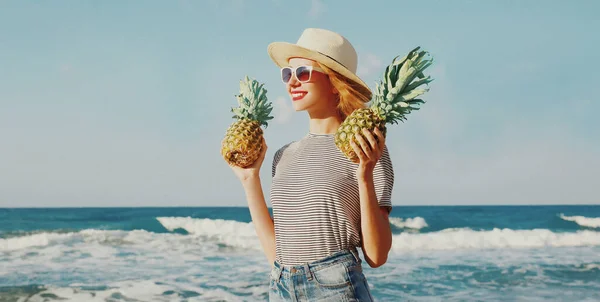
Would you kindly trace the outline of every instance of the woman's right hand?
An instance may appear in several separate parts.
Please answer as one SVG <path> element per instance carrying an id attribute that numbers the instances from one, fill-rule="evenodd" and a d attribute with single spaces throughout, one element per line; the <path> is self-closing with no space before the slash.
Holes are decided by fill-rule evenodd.
<path id="1" fill-rule="evenodd" d="M 233 165 L 230 165 L 234 173 L 238 178 L 239 180 L 243 182 L 250 179 L 254 178 L 258 178 L 259 176 L 260 169 L 264 160 L 267 149 L 266 141 L 263 136 L 262 141 L 262 149 L 260 154 L 256 161 L 252 165 L 245 168 Z"/>

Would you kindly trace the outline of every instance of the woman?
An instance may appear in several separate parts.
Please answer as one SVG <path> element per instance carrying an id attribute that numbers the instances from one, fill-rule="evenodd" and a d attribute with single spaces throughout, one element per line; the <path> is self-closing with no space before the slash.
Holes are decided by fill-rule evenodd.
<path id="1" fill-rule="evenodd" d="M 371 98 L 371 89 L 356 75 L 357 55 L 352 45 L 343 36 L 328 30 L 309 28 L 304 31 L 296 44 L 276 42 L 269 45 L 268 52 L 273 61 L 281 68 L 281 75 L 296 111 L 306 111 L 310 117 L 307 135 L 276 150 L 272 166 L 271 202 L 273 207 L 273 219 L 268 211 L 258 172 L 264 160 L 266 145 L 260 158 L 252 167 L 244 168 L 232 167 L 244 188 L 253 222 L 262 246 L 271 265 L 269 297 L 271 301 L 323 301 L 372 301 L 368 285 L 362 270 L 362 262 L 357 251 L 360 246 L 367 263 L 372 267 L 379 267 L 386 262 L 393 241 L 388 217 L 391 210 L 391 193 L 394 180 L 393 168 L 382 133 L 377 130 L 357 136 L 358 144 L 351 144 L 361 161 L 354 163 L 344 157 L 334 144 L 334 133 L 347 116 L 355 109 L 363 107 Z"/>

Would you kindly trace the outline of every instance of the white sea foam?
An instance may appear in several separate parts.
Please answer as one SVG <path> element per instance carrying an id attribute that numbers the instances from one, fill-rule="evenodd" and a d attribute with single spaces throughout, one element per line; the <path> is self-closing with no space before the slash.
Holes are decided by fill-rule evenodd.
<path id="1" fill-rule="evenodd" d="M 40 246 L 48 246 L 49 242 L 65 236 L 63 234 L 55 233 L 37 233 L 39 234 L 25 235 L 26 236 L 13 237 L 5 239 L 0 239 L 0 251 L 10 251 Z"/>
<path id="2" fill-rule="evenodd" d="M 415 234 L 405 233 L 394 235 L 393 249 L 397 251 L 410 250 L 436 250 L 498 248 L 527 248 L 550 247 L 583 246 L 595 246 L 600 245 L 600 232 L 588 231 L 583 231 L 572 233 L 557 233 L 544 229 L 527 230 L 495 229 L 488 231 L 477 231 L 466 228 L 452 228 L 436 232 Z M 187 217 L 163 217 L 157 218 L 168 230 L 184 229 L 191 234 L 201 235 L 229 245 L 243 247 L 258 246 L 257 238 L 252 223 L 246 223 L 224 220 L 198 219 Z M 409 218 L 404 221 L 400 218 L 393 217 L 390 222 L 399 227 L 405 228 L 420 229 L 428 225 L 422 217 Z"/>
<path id="3" fill-rule="evenodd" d="M 234 247 L 254 249 L 260 249 L 260 244 L 252 223 L 247 223 L 230 220 L 216 219 L 203 219 L 187 217 L 158 217 L 157 219 L 167 230 L 172 231 L 179 229 L 184 229 L 190 234 L 203 237 Z"/>
<path id="4" fill-rule="evenodd" d="M 496 228 L 488 231 L 477 231 L 464 228 L 460 229 L 445 230 L 439 232 L 423 233 L 419 234 L 403 233 L 398 235 L 394 235 L 393 242 L 393 250 L 399 251 L 448 250 L 471 249 L 506 248 L 529 248 L 552 247 L 600 246 L 600 232 L 591 231 L 587 230 L 569 233 L 556 233 L 545 229 L 523 230 L 501 229 Z"/>
<path id="5" fill-rule="evenodd" d="M 581 216 L 565 216 L 564 214 L 560 214 L 560 218 L 567 221 L 571 221 L 576 223 L 581 226 L 585 227 L 596 228 L 600 228 L 600 217 L 596 218 L 593 218 Z"/>
<path id="6" fill-rule="evenodd" d="M 156 219 L 168 230 L 184 229 L 191 235 L 184 235 L 173 233 L 155 233 L 142 230 L 125 231 L 121 230 L 105 230 L 87 229 L 76 232 L 44 232 L 0 239 L 0 251 L 11 251 L 26 250 L 56 245 L 72 245 L 82 243 L 94 243 L 111 246 L 128 245 L 141 245 L 158 249 L 171 249 L 196 244 L 205 248 L 211 247 L 218 248 L 219 244 L 235 248 L 244 249 L 260 250 L 260 245 L 252 223 L 246 223 L 227 220 L 197 219 L 186 217 L 160 217 Z"/>
<path id="7" fill-rule="evenodd" d="M 405 220 L 401 218 L 397 217 L 390 217 L 390 223 L 395 226 L 399 228 L 420 229 L 427 227 L 428 227 L 428 225 L 424 218 L 420 217 L 410 218 L 408 218 Z"/>
<path id="8" fill-rule="evenodd" d="M 68 233 L 48 233 L 27 234 L 0 240 L 0 263 L 3 267 L 1 275 L 12 286 L 30 283 L 32 279 L 40 280 L 47 287 L 41 291 L 27 289 L 16 295 L 23 301 L 46 301 L 54 298 L 74 301 L 265 301 L 268 285 L 268 263 L 261 252 L 252 224 L 225 220 L 198 219 L 186 217 L 162 217 L 157 219 L 172 233 L 154 233 L 142 230 L 124 231 L 90 230 Z M 365 266 L 367 275 L 380 292 L 389 291 L 391 296 L 406 293 L 416 296 L 422 295 L 424 289 L 439 295 L 451 289 L 439 285 L 451 280 L 459 287 L 505 286 L 478 282 L 483 279 L 503 280 L 510 276 L 512 281 L 527 287 L 532 277 L 536 283 L 567 282 L 555 279 L 554 274 L 548 270 L 569 271 L 594 278 L 599 267 L 597 260 L 600 232 L 586 230 L 570 233 L 557 233 L 542 229 L 534 230 L 495 229 L 488 231 L 479 231 L 466 228 L 454 228 L 428 233 L 405 233 L 394 235 L 394 250 L 384 267 L 373 270 Z M 185 229 L 189 234 L 175 233 L 175 229 Z M 578 287 L 576 278 L 567 285 Z M 432 275 L 431 270 L 444 272 Z M 257 248 L 246 249 L 253 243 Z M 551 247 L 540 249 L 527 249 L 536 247 Z M 403 291 L 398 290 L 399 283 L 403 286 Z"/>
<path id="9" fill-rule="evenodd" d="M 117 300 L 140 299 L 144 301 L 149 301 L 154 300 L 164 292 L 170 289 L 170 287 L 159 285 L 154 282 L 144 280 L 135 282 L 117 282 L 110 285 L 108 289 L 100 290 L 83 290 L 78 288 L 68 287 L 62 287 L 50 286 L 36 294 L 18 301 L 29 301 L 27 302 L 48 301 L 48 295 L 54 295 L 58 300 L 100 302 Z M 163 301 L 168 301 L 167 296 Z"/>
<path id="10" fill-rule="evenodd" d="M 168 234 L 157 234 L 142 230 L 125 231 L 119 230 L 104 230 L 86 229 L 76 232 L 60 232 L 56 233 L 52 232 L 44 232 L 15 237 L 0 239 L 0 251 L 13 251 L 25 249 L 36 248 L 54 245 L 73 245 L 83 243 L 94 243 L 108 245 L 137 244 L 146 244 L 162 240 Z"/>
<path id="11" fill-rule="evenodd" d="M 11 286 L 30 283 L 33 278 L 39 278 L 46 288 L 40 291 L 27 289 L 12 295 L 24 301 L 46 301 L 53 299 L 72 301 L 217 301 L 227 300 L 236 301 L 245 296 L 252 300 L 262 300 L 268 284 L 268 265 L 264 256 L 257 251 L 231 246 L 231 241 L 223 243 L 216 237 L 204 234 L 154 233 L 142 230 L 125 231 L 91 230 L 69 233 L 42 233 L 2 239 L 3 251 L 0 251 L 1 276 Z M 223 228 L 224 234 L 236 235 Z"/>
<path id="12" fill-rule="evenodd" d="M 196 286 L 181 284 L 164 284 L 158 281 L 146 280 L 139 280 L 137 281 L 131 281 L 113 282 L 105 289 L 92 289 L 94 290 L 83 289 L 77 286 L 69 287 L 65 287 L 49 286 L 41 291 L 30 296 L 18 299 L 19 302 L 35 302 L 48 301 L 48 297 L 54 296 L 57 300 L 94 302 L 117 301 L 209 301 L 239 301 L 241 297 L 230 293 L 222 289 L 208 289 Z M 248 297 L 253 301 L 259 301 L 260 295 L 264 293 L 265 289 L 260 290 L 253 296 Z M 188 293 L 186 297 L 184 291 Z"/>
<path id="13" fill-rule="evenodd" d="M 141 249 L 151 249 L 161 251 L 196 254 L 219 250 L 224 246 L 244 251 L 249 249 L 255 253 L 260 252 L 260 245 L 252 223 L 218 219 L 199 219 L 187 217 L 160 217 L 156 219 L 168 230 L 185 229 L 190 235 L 174 233 L 154 233 L 143 230 L 123 231 L 89 230 L 67 233 L 40 233 L 8 238 L 0 239 L 0 251 L 9 252 L 21 251 L 26 252 L 36 251 L 44 247 L 46 252 L 53 251 L 52 246 L 83 246 L 91 243 L 95 248 L 86 252 L 95 257 L 108 257 L 114 247 L 123 246 L 136 246 Z M 600 246 L 600 232 L 585 230 L 576 232 L 558 233 L 545 229 L 524 230 L 498 229 L 479 231 L 463 228 L 453 228 L 429 233 L 405 233 L 394 235 L 393 250 L 397 251 L 416 250 L 443 250 L 466 249 L 563 247 L 572 246 Z M 407 228 L 422 228 L 427 223 L 417 217 L 411 220 L 392 222 Z M 57 248 L 54 253 L 60 253 L 65 251 Z"/>

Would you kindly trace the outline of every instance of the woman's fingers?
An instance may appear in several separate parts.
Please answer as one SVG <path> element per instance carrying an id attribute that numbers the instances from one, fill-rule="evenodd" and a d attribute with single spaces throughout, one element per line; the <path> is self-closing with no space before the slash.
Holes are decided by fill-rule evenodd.
<path id="1" fill-rule="evenodd" d="M 379 145 L 380 146 L 378 146 L 381 153 L 383 153 L 383 152 L 385 145 L 385 137 L 381 131 L 380 132 L 379 128 L 375 128 L 375 130 L 374 132 L 377 137 Z"/>
<path id="2" fill-rule="evenodd" d="M 363 151 L 367 158 L 371 158 L 372 153 L 372 149 L 367 142 L 363 137 L 363 136 L 357 133 L 355 136 L 356 139 L 360 145 Z"/>
<path id="3" fill-rule="evenodd" d="M 361 148 L 353 141 L 355 140 L 350 140 L 350 145 L 353 149 L 360 161 L 364 161 L 368 159 L 367 158 L 365 154 Z"/>
<path id="4" fill-rule="evenodd" d="M 363 130 L 363 134 L 369 142 L 373 155 L 375 155 L 375 158 L 378 158 L 380 148 L 379 144 L 376 139 L 370 131 L 365 128 Z"/>

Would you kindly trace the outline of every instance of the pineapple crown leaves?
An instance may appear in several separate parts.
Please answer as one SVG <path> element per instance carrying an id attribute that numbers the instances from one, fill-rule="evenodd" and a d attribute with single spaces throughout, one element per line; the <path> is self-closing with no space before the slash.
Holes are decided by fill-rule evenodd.
<path id="1" fill-rule="evenodd" d="M 269 116 L 272 110 L 272 103 L 268 102 L 267 91 L 262 84 L 257 81 L 246 76 L 243 80 L 240 81 L 240 93 L 236 96 L 238 103 L 238 107 L 231 108 L 231 110 L 234 114 L 233 118 L 240 120 L 243 119 L 248 119 L 256 121 L 267 128 L 269 120 L 273 119 L 273 116 Z"/>
<path id="2" fill-rule="evenodd" d="M 413 110 L 420 110 L 417 105 L 425 103 L 422 99 L 417 99 L 417 97 L 428 91 L 430 88 L 419 88 L 420 86 L 431 83 L 434 80 L 429 76 L 425 76 L 423 72 L 426 68 L 432 65 L 433 59 L 426 59 L 428 52 L 416 47 L 405 56 L 401 58 L 397 56 L 393 59 L 391 64 L 387 66 L 383 75 L 383 79 L 376 83 L 376 88 L 372 105 L 369 107 L 373 110 L 388 123 L 394 124 L 406 120 L 406 116 Z"/>

